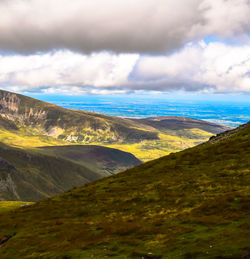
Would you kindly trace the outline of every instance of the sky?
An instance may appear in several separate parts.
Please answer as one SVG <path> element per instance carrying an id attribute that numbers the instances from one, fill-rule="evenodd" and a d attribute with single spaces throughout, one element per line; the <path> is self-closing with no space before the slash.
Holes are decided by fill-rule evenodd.
<path id="1" fill-rule="evenodd" d="M 91 94 L 97 95 L 124 94 L 158 94 L 179 92 L 186 93 L 234 95 L 250 96 L 250 0 L 70 0 L 0 0 L 0 88 L 11 91 L 25 93 L 78 95 Z"/>

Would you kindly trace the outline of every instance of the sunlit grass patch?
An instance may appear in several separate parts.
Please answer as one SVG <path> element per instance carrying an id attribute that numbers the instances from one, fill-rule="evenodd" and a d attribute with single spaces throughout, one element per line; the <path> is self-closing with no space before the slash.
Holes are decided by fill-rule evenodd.
<path id="1" fill-rule="evenodd" d="M 34 204 L 33 202 L 29 202 L 17 201 L 0 201 L 0 213 L 3 212 L 8 211 L 19 208 L 23 206 L 28 206 Z"/>
<path id="2" fill-rule="evenodd" d="M 20 147 L 37 147 L 42 146 L 61 145 L 65 145 L 65 141 L 60 140 L 44 135 L 39 134 L 39 132 L 35 131 L 33 133 L 31 129 L 27 130 L 21 129 L 17 131 L 11 131 L 5 130 L 0 128 L 0 142 L 7 144 L 11 146 Z"/>
<path id="3" fill-rule="evenodd" d="M 168 130 L 164 133 L 158 133 L 158 139 L 150 140 L 144 140 L 136 142 L 117 141 L 112 143 L 105 138 L 109 138 L 102 131 L 103 139 L 100 143 L 100 138 L 97 133 L 90 130 L 82 133 L 84 137 L 78 141 L 62 139 L 61 134 L 58 138 L 47 135 L 37 128 L 27 127 L 20 127 L 20 129 L 11 131 L 0 128 L 0 142 L 17 147 L 26 148 L 30 148 L 46 146 L 73 145 L 99 145 L 119 149 L 123 151 L 131 153 L 144 162 L 152 160 L 167 155 L 172 152 L 177 152 L 187 148 L 192 147 L 207 140 L 214 134 L 196 128 L 192 129 L 176 130 L 177 131 Z M 72 134 L 69 129 L 66 135 L 64 131 L 64 136 Z"/>
<path id="4" fill-rule="evenodd" d="M 133 154 L 142 161 L 146 162 L 169 154 L 173 152 L 177 152 L 187 148 L 189 148 L 201 143 L 209 139 L 213 134 L 199 129 L 188 129 L 184 130 L 180 130 L 175 132 L 168 132 L 173 135 L 159 133 L 158 138 L 160 139 L 156 140 L 144 140 L 138 143 L 131 143 L 109 144 L 97 143 L 98 145 L 102 145 L 113 148 L 116 148 L 126 152 L 129 152 Z"/>

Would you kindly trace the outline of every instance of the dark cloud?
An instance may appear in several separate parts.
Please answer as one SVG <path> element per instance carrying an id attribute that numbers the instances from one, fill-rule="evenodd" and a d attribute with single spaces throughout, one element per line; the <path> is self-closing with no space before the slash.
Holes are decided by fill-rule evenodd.
<path id="1" fill-rule="evenodd" d="M 108 50 L 116 52 L 151 53 L 163 53 L 172 51 L 189 41 L 201 38 L 206 35 L 215 34 L 221 37 L 231 37 L 243 35 L 250 29 L 250 11 L 249 0 L 174 0 L 74 0 L 70 1 L 66 0 L 1 0 L 0 5 L 0 50 L 13 51 L 23 53 L 30 53 L 38 51 L 47 51 L 53 49 L 67 48 L 73 50 L 87 53 Z"/>

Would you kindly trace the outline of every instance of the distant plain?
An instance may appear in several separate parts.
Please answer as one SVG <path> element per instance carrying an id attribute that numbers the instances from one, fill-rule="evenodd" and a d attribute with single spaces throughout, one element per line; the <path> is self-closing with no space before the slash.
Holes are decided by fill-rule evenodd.
<path id="1" fill-rule="evenodd" d="M 61 106 L 65 108 L 82 110 L 95 112 L 108 115 L 132 118 L 141 118 L 159 116 L 182 116 L 205 120 L 212 122 L 226 125 L 232 127 L 236 127 L 250 120 L 250 102 L 245 95 L 243 101 L 241 96 L 232 96 L 230 99 L 226 97 L 224 101 L 222 96 L 215 99 L 208 95 L 208 97 L 204 96 L 197 98 L 184 98 L 179 96 L 167 95 L 129 95 L 123 96 L 119 95 L 109 96 L 94 95 L 76 96 L 40 95 L 33 94 L 29 96 Z"/>

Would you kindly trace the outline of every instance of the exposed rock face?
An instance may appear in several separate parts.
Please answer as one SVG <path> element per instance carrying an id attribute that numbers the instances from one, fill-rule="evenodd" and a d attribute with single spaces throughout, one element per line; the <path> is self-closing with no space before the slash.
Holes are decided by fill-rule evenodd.
<path id="1" fill-rule="evenodd" d="M 32 107 L 25 106 L 22 102 L 21 98 L 16 94 L 3 91 L 0 91 L 0 112 L 2 117 L 18 123 L 22 123 L 29 124 L 29 123 L 33 124 L 35 120 L 36 121 L 39 122 L 42 120 L 46 119 L 46 111 L 42 110 L 36 110 Z"/>
<path id="2" fill-rule="evenodd" d="M 14 200 L 21 200 L 19 195 L 18 194 L 16 190 L 16 187 L 14 182 L 10 175 L 8 175 L 6 179 L 7 180 L 4 180 L 0 179 L 0 189 L 1 191 L 6 193 L 7 192 L 11 194 L 14 198 Z M 0 200 L 5 200 L 6 198 L 0 194 Z"/>
<path id="3" fill-rule="evenodd" d="M 0 91 L 0 107 L 1 113 L 7 113 L 5 114 L 12 113 L 17 113 L 19 108 L 20 100 L 17 96 L 18 95 L 14 94 L 8 92 Z"/>
<path id="4" fill-rule="evenodd" d="M 48 135 L 53 137 L 57 137 L 56 138 L 63 133 L 64 130 L 62 128 L 56 127 L 50 127 L 48 130 Z"/>
<path id="5" fill-rule="evenodd" d="M 9 197 L 11 197 L 15 200 L 20 200 L 20 198 L 17 192 L 15 183 L 14 182 L 11 175 L 16 171 L 15 167 L 14 167 L 9 163 L 5 160 L 0 157 L 0 200 L 4 200 Z"/>

